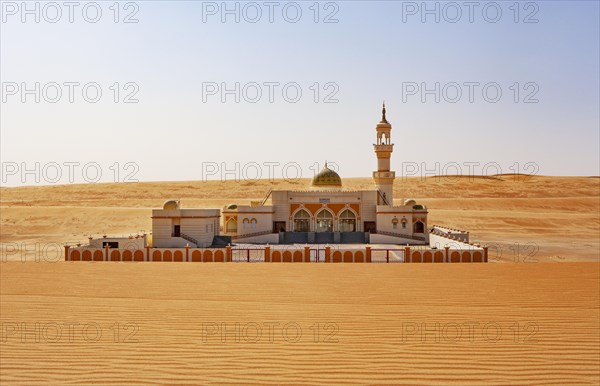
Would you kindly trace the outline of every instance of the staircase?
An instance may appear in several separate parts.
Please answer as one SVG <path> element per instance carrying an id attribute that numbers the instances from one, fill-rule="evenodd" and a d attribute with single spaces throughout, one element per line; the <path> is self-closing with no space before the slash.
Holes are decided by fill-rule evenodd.
<path id="1" fill-rule="evenodd" d="M 180 233 L 180 237 L 194 244 L 195 244 L 196 247 L 199 247 L 200 245 L 200 244 L 196 239 L 189 236 L 181 232 Z"/>
<path id="2" fill-rule="evenodd" d="M 414 240 L 417 241 L 426 241 L 426 238 L 424 237 L 411 235 L 396 233 L 378 230 L 375 233 L 390 236 L 397 237 Z"/>
<path id="3" fill-rule="evenodd" d="M 377 190 L 378 195 L 381 199 L 384 204 L 389 206 L 390 205 L 386 197 L 385 198 L 379 190 Z"/>
<path id="4" fill-rule="evenodd" d="M 264 206 L 264 205 L 270 196 L 272 192 L 272 189 L 269 189 L 269 190 L 263 199 L 260 204 L 260 206 Z"/>

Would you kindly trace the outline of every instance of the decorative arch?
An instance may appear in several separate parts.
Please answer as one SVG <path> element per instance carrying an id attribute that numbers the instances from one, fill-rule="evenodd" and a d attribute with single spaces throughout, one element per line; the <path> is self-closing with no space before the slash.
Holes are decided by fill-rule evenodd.
<path id="1" fill-rule="evenodd" d="M 420 251 L 416 251 L 412 253 L 412 262 L 415 263 L 420 263 L 422 262 L 422 258 L 421 253 Z"/>
<path id="2" fill-rule="evenodd" d="M 457 251 L 455 251 L 451 253 L 450 258 L 450 262 L 455 263 L 459 263 L 460 261 L 460 253 Z"/>
<path id="3" fill-rule="evenodd" d="M 141 250 L 136 250 L 133 255 L 133 260 L 136 261 L 144 261 L 144 252 Z"/>
<path id="4" fill-rule="evenodd" d="M 243 229 L 245 229 L 249 228 L 249 226 L 250 222 L 248 218 L 244 218 L 242 221 L 242 225 Z"/>
<path id="5" fill-rule="evenodd" d="M 158 262 L 162 261 L 161 254 L 162 253 L 158 250 L 155 250 L 152 255 L 152 261 L 157 262 Z"/>
<path id="6" fill-rule="evenodd" d="M 354 255 L 354 262 L 359 263 L 363 263 L 364 261 L 364 253 L 361 251 L 356 251 Z"/>
<path id="7" fill-rule="evenodd" d="M 439 251 L 436 251 L 434 254 L 434 262 L 437 263 L 443 263 L 444 261 L 444 256 L 443 252 Z"/>
<path id="8" fill-rule="evenodd" d="M 483 262 L 482 253 L 478 251 L 475 251 L 473 255 L 473 262 Z"/>
<path id="9" fill-rule="evenodd" d="M 178 251 L 175 251 L 173 261 L 178 262 L 183 262 L 183 255 L 181 251 L 180 250 L 176 250 Z"/>
<path id="10" fill-rule="evenodd" d="M 163 253 L 163 261 L 168 262 L 169 262 L 173 261 L 172 252 L 169 250 L 165 250 Z"/>
<path id="11" fill-rule="evenodd" d="M 133 252 L 130 250 L 125 250 L 123 253 L 123 258 L 122 256 L 123 261 L 133 261 Z"/>
<path id="12" fill-rule="evenodd" d="M 334 263 L 338 263 L 342 262 L 342 253 L 339 251 L 337 250 L 333 252 L 332 257 L 332 262 Z"/>
<path id="13" fill-rule="evenodd" d="M 464 251 L 462 254 L 462 261 L 460 262 L 466 263 L 464 262 L 471 263 L 471 255 L 470 251 Z"/>
<path id="14" fill-rule="evenodd" d="M 352 251 L 345 251 L 343 254 L 343 262 L 346 263 L 353 263 L 353 255 Z"/>
<path id="15" fill-rule="evenodd" d="M 279 251 L 273 251 L 271 257 L 271 261 L 274 262 L 281 262 L 281 252 Z"/>
<path id="16" fill-rule="evenodd" d="M 339 215 L 338 223 L 339 227 L 338 228 L 340 232 L 356 232 L 357 216 L 351 208 L 345 208 Z"/>
<path id="17" fill-rule="evenodd" d="M 212 251 L 208 250 L 205 250 L 203 254 L 203 262 L 213 262 L 213 255 Z"/>
<path id="18" fill-rule="evenodd" d="M 80 256 L 80 252 L 77 250 L 72 250 L 70 254 L 70 260 L 73 261 L 80 261 L 81 257 Z"/>
<path id="19" fill-rule="evenodd" d="M 303 260 L 303 253 L 300 251 L 298 250 L 293 253 L 293 262 L 302 262 Z"/>
<path id="20" fill-rule="evenodd" d="M 236 219 L 235 218 L 231 218 L 227 221 L 226 226 L 226 232 L 229 233 L 237 233 L 238 224 Z"/>
<path id="21" fill-rule="evenodd" d="M 423 255 L 423 262 L 426 263 L 432 263 L 433 261 L 433 255 L 430 251 L 426 251 Z"/>
<path id="22" fill-rule="evenodd" d="M 401 225 L 402 229 L 406 229 L 407 227 L 407 222 L 408 222 L 406 218 L 404 216 L 401 220 Z"/>
<path id="23" fill-rule="evenodd" d="M 117 250 L 113 250 L 110 254 L 110 261 L 119 261 L 121 260 L 121 256 L 119 251 Z"/>
<path id="24" fill-rule="evenodd" d="M 96 250 L 93 255 L 93 260 L 96 261 L 103 261 L 104 259 L 104 255 L 102 251 L 100 250 Z"/>
<path id="25" fill-rule="evenodd" d="M 332 211 L 325 207 L 316 213 L 315 218 L 315 232 L 333 232 L 333 225 L 334 215 Z"/>
<path id="26" fill-rule="evenodd" d="M 294 213 L 293 218 L 293 232 L 310 232 L 310 219 L 311 217 L 307 210 L 300 208 Z"/>
<path id="27" fill-rule="evenodd" d="M 287 250 L 283 252 L 283 262 L 292 262 L 292 252 L 288 250 Z"/>
<path id="28" fill-rule="evenodd" d="M 202 253 L 200 251 L 196 250 L 192 252 L 192 262 L 201 262 L 202 260 Z"/>
<path id="29" fill-rule="evenodd" d="M 214 261 L 217 262 L 224 262 L 225 260 L 224 254 L 222 250 L 217 250 L 214 254 Z"/>
<path id="30" fill-rule="evenodd" d="M 85 261 L 92 261 L 92 252 L 88 250 L 84 250 L 82 254 L 82 260 Z"/>

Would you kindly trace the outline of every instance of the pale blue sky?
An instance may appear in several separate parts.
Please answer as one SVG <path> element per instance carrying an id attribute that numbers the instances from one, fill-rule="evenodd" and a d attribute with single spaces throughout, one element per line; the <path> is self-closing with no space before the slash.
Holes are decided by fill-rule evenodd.
<path id="1" fill-rule="evenodd" d="M 511 165 L 533 162 L 539 166 L 540 175 L 599 175 L 599 7 L 596 1 L 564 1 L 520 2 L 519 22 L 515 24 L 513 2 L 498 2 L 503 14 L 495 24 L 484 19 L 481 8 L 490 2 L 480 2 L 471 24 L 466 13 L 455 24 L 443 19 L 455 17 L 446 2 L 440 2 L 440 23 L 429 14 L 424 24 L 417 15 L 402 15 L 420 2 L 336 2 L 320 2 L 319 24 L 314 22 L 313 2 L 299 2 L 303 15 L 296 24 L 282 18 L 282 7 L 290 2 L 280 2 L 269 24 L 266 6 L 258 23 L 235 22 L 231 14 L 223 24 L 218 12 L 203 22 L 203 8 L 209 12 L 211 4 L 197 1 L 138 1 L 137 23 L 114 23 L 111 2 L 100 2 L 103 13 L 99 23 L 87 23 L 76 8 L 72 24 L 65 13 L 57 23 L 35 22 L 30 14 L 24 24 L 3 1 L 0 72 L 3 83 L 33 83 L 98 82 L 104 94 L 96 105 L 84 101 L 78 88 L 74 103 L 69 103 L 65 94 L 58 103 L 20 101 L 20 94 L 6 95 L 0 111 L 2 163 L 97 162 L 104 170 L 102 181 L 110 181 L 109 168 L 114 162 L 138 164 L 137 180 L 202 180 L 202 162 L 226 163 L 233 169 L 235 162 L 297 162 L 309 178 L 314 162 L 335 161 L 343 177 L 370 176 L 376 165 L 372 147 L 383 98 L 386 102 L 395 148 L 391 166 L 400 173 L 404 163 L 417 163 L 433 170 L 435 163 L 496 162 L 509 174 Z M 298 103 L 285 102 L 277 88 L 274 103 L 269 103 L 265 93 L 257 104 L 243 99 L 235 104 L 232 96 L 223 104 L 219 94 L 203 99 L 203 82 L 228 83 L 298 82 L 304 94 Z M 456 103 L 435 103 L 431 94 L 423 104 L 419 94 L 403 98 L 403 84 L 410 82 L 427 85 L 472 82 L 499 84 L 503 97 L 496 103 L 486 102 L 477 87 L 473 104 L 469 102 L 464 85 L 462 98 Z M 133 82 L 140 86 L 136 104 L 114 103 L 111 84 Z M 322 86 L 330 81 L 338 85 L 337 103 L 322 103 L 327 91 L 321 90 L 319 103 L 314 103 L 311 87 L 316 81 Z M 538 103 L 522 103 L 532 89 L 522 90 L 516 104 L 511 85 L 536 83 Z M 7 177 L 4 185 L 22 185 L 19 174 Z M 334 10 L 337 23 L 322 23 L 322 19 Z M 524 23 L 523 18 L 532 13 L 538 23 Z M 121 9 L 120 19 L 135 9 Z M 33 184 L 31 176 L 24 183 Z"/>

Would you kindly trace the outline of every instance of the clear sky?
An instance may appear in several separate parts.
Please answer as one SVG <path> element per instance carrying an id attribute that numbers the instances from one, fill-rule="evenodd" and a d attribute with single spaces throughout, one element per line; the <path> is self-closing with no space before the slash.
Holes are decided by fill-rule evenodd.
<path id="1" fill-rule="evenodd" d="M 284 164 L 300 165 L 303 177 L 311 177 L 316 164 L 331 161 L 343 177 L 370 176 L 376 165 L 372 146 L 383 99 L 386 103 L 395 149 L 391 162 L 398 175 L 418 174 L 425 170 L 455 174 L 457 163 L 463 172 L 495 173 L 484 165 L 499 165 L 502 172 L 532 172 L 549 175 L 599 175 L 599 2 L 593 1 L 485 2 L 426 2 L 383 1 L 291 2 L 253 2 L 149 1 L 80 3 L 71 10 L 62 3 L 27 2 L 28 14 L 20 2 L 2 1 L 0 72 L 2 84 L 1 127 L 1 151 L 4 186 L 34 185 L 36 172 L 41 184 L 68 182 L 66 162 L 80 163 L 72 169 L 76 183 L 96 179 L 89 169 L 84 180 L 82 166 L 99 164 L 103 181 L 123 180 L 129 171 L 140 181 L 219 179 L 221 168 L 234 170 L 239 162 L 239 177 L 255 178 L 255 162 L 266 179 L 270 169 L 276 178 L 298 174 L 293 170 L 282 171 Z M 74 82 L 73 102 L 69 101 L 69 82 Z M 54 163 L 61 166 L 62 178 L 55 176 Z M 93 104 L 97 88 L 103 95 Z M 464 163 L 480 163 L 469 170 Z M 115 161 L 121 173 L 114 177 Z M 271 168 L 263 163 L 280 162 Z"/>

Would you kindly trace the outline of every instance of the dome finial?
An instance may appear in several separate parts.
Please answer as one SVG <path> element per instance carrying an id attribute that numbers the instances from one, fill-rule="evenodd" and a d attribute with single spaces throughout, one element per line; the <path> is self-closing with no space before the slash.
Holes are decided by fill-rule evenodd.
<path id="1" fill-rule="evenodd" d="M 386 112 L 385 101 L 383 101 L 382 114 L 382 118 L 381 122 L 384 123 L 388 123 L 387 119 L 386 118 Z"/>

